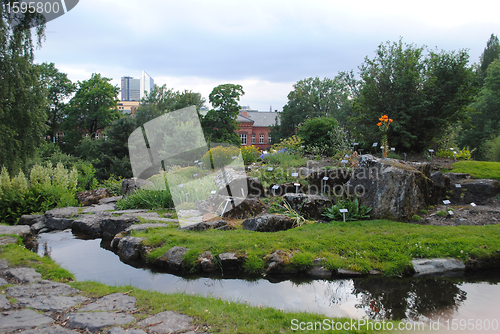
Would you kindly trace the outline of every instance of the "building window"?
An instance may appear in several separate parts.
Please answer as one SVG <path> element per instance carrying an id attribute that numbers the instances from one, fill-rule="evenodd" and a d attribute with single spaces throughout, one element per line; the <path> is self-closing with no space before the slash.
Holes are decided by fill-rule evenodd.
<path id="1" fill-rule="evenodd" d="M 268 134 L 268 144 L 272 143 L 271 142 L 271 136 L 272 135 Z"/>
<path id="2" fill-rule="evenodd" d="M 260 134 L 259 138 L 259 142 L 260 144 L 264 144 L 264 135 L 262 134 Z"/>
<path id="3" fill-rule="evenodd" d="M 245 134 L 240 134 L 240 137 L 242 145 L 246 145 L 247 143 L 247 135 Z"/>
<path id="4" fill-rule="evenodd" d="M 252 144 L 255 144 L 256 143 L 256 139 L 255 134 L 252 134 Z"/>

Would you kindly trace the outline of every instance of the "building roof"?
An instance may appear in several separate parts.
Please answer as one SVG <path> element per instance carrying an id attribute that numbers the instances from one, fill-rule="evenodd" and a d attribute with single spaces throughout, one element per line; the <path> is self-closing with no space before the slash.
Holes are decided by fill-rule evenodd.
<path id="1" fill-rule="evenodd" d="M 240 113 L 236 120 L 241 123 L 246 122 L 254 122 L 253 127 L 268 127 L 276 124 L 276 118 L 279 114 L 276 112 L 263 112 L 251 111 L 247 111 L 245 117 Z M 279 123 L 279 117 L 278 119 L 278 125 Z"/>

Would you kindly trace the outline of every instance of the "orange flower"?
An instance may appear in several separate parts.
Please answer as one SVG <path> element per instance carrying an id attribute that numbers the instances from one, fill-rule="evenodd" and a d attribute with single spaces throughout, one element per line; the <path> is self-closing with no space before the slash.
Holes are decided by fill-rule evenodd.
<path id="1" fill-rule="evenodd" d="M 389 119 L 389 123 L 392 123 L 394 121 L 391 119 Z"/>
<path id="2" fill-rule="evenodd" d="M 382 124 L 381 122 L 376 125 L 379 126 L 379 127 L 383 125 Z"/>

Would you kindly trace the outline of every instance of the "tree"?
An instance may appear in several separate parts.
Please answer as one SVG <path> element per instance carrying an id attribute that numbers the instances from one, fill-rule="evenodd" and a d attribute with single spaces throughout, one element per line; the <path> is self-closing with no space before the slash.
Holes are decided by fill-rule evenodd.
<path id="1" fill-rule="evenodd" d="M 480 58 L 480 68 L 479 77 L 480 85 L 482 86 L 484 82 L 486 76 L 486 72 L 489 66 L 494 60 L 499 59 L 500 55 L 500 42 L 497 36 L 492 34 L 487 42 L 487 44 Z"/>
<path id="2" fill-rule="evenodd" d="M 498 135 L 500 135 L 500 60 L 494 60 L 489 66 L 486 72 L 486 76 L 484 81 L 484 85 L 478 95 L 477 99 L 470 106 L 473 111 L 470 113 L 470 121 L 464 125 L 459 137 L 459 145 L 462 147 L 467 146 L 477 149 L 473 154 L 474 159 L 484 159 L 488 149 L 483 145 L 486 141 L 491 140 Z"/>
<path id="3" fill-rule="evenodd" d="M 324 116 L 331 116 L 336 118 L 342 126 L 346 126 L 352 107 L 352 98 L 358 95 L 358 91 L 357 82 L 354 78 L 354 74 L 352 72 L 340 72 L 334 79 L 326 78 L 322 80 L 318 78 L 308 78 L 298 81 L 294 86 L 294 90 L 288 94 L 288 101 L 279 117 L 279 125 L 272 127 L 271 131 L 272 138 L 277 142 L 282 139 L 292 136 L 295 132 L 297 127 L 307 119 Z"/>
<path id="4" fill-rule="evenodd" d="M 338 127 L 338 123 L 336 119 L 332 117 L 318 117 L 314 118 L 309 118 L 300 125 L 297 130 L 297 134 L 302 140 L 309 151 L 312 147 L 318 149 L 321 154 L 325 153 L 329 155 L 335 154 L 331 148 L 331 134 L 334 129 Z"/>
<path id="5" fill-rule="evenodd" d="M 46 109 L 47 115 L 47 122 L 48 130 L 47 134 L 52 140 L 60 129 L 65 117 L 64 110 L 66 105 L 65 100 L 69 98 L 76 90 L 76 85 L 68 79 L 67 74 L 59 72 L 53 63 L 43 63 L 37 66 L 40 72 L 40 81 L 47 93 L 47 97 L 48 101 Z"/>
<path id="6" fill-rule="evenodd" d="M 202 120 L 202 126 L 205 137 L 208 141 L 216 143 L 230 143 L 240 146 L 241 142 L 239 137 L 235 132 L 239 127 L 236 118 L 240 111 L 240 108 L 238 102 L 244 93 L 242 86 L 234 84 L 224 84 L 218 86 L 213 89 L 209 96 L 209 100 L 214 108 L 210 110 Z"/>
<path id="7" fill-rule="evenodd" d="M 9 15 L 6 9 L 6 5 L 12 2 L 7 0 L 1 0 L 0 5 L 0 131 L 0 164 L 6 167 L 14 175 L 34 153 L 39 144 L 43 141 L 43 136 L 46 130 L 46 114 L 45 110 L 46 102 L 44 91 L 39 81 L 39 73 L 33 63 L 34 55 L 34 44 L 32 37 L 40 47 L 44 34 L 44 21 L 41 14 L 28 12 L 17 18 L 19 24 L 12 27 L 9 23 Z M 31 36 L 33 31 L 36 36 Z M 30 27 L 35 27 L 32 31 Z"/>
<path id="8" fill-rule="evenodd" d="M 373 59 L 365 58 L 365 62 L 360 67 L 361 85 L 359 98 L 354 102 L 355 120 L 359 133 L 363 135 L 365 142 L 379 142 L 380 136 L 376 123 L 381 115 L 387 115 L 395 121 L 388 134 L 391 139 L 391 145 L 401 150 L 421 151 L 428 147 L 433 140 L 440 137 L 449 125 L 465 119 L 467 106 L 475 93 L 472 69 L 467 66 L 469 56 L 465 50 L 448 52 L 424 51 L 424 47 L 404 44 L 400 38 L 399 42 L 380 44 Z"/>
<path id="9" fill-rule="evenodd" d="M 109 83 L 111 79 L 103 77 L 99 74 L 94 73 L 90 79 L 82 82 L 78 81 L 78 89 L 75 95 L 71 100 L 67 109 L 67 117 L 65 121 L 65 128 L 70 132 L 69 137 L 74 147 L 82 138 L 86 132 L 91 138 L 95 138 L 99 131 L 110 125 L 112 121 L 119 118 L 121 114 L 117 107 L 117 96 L 120 88 Z"/>

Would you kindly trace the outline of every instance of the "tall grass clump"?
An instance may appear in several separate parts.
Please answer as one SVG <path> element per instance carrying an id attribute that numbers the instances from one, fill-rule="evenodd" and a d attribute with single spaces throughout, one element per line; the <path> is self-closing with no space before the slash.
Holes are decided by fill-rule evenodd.
<path id="1" fill-rule="evenodd" d="M 75 194 L 76 195 L 78 180 L 78 171 L 74 168 L 70 171 L 65 168 L 62 163 L 58 163 L 54 168 L 50 162 L 43 166 L 36 163 L 31 169 L 29 179 L 21 170 L 17 176 L 11 179 L 6 168 L 3 167 L 0 174 L 0 220 L 2 223 L 15 224 L 20 217 L 24 214 L 29 214 L 37 212 L 44 212 L 55 207 L 74 206 L 78 205 Z"/>

